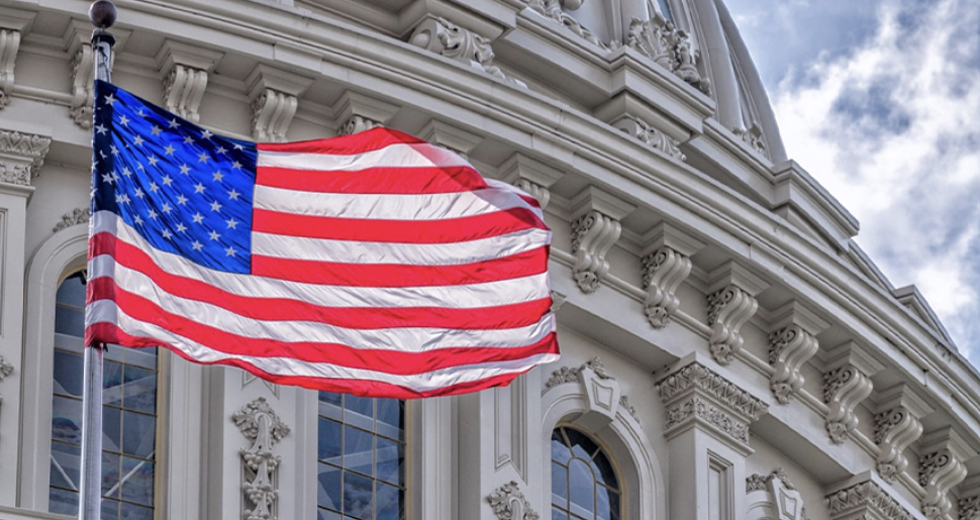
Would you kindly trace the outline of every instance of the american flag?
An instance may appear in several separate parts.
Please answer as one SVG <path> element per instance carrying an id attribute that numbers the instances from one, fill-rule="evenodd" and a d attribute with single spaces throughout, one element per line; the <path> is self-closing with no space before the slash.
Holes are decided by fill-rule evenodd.
<path id="1" fill-rule="evenodd" d="M 454 394 L 503 385 L 537 364 L 555 361 L 559 355 L 547 273 L 550 232 L 535 199 L 505 184 L 484 179 L 459 155 L 400 132 L 382 128 L 331 139 L 281 144 L 258 144 L 214 134 L 110 84 L 97 81 L 86 319 L 86 344 L 113 343 L 131 347 L 160 346 L 199 363 L 232 365 L 277 383 L 370 396 L 407 398 Z"/>

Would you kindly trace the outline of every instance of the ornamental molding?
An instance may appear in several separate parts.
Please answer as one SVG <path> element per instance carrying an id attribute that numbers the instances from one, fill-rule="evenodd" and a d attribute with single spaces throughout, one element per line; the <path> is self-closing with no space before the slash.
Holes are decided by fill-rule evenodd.
<path id="1" fill-rule="evenodd" d="M 980 520 L 980 495 L 962 499 L 958 501 L 959 520 Z"/>
<path id="2" fill-rule="evenodd" d="M 6 377 L 8 377 L 13 373 L 14 369 L 13 365 L 6 361 L 2 355 L 0 355 L 0 382 Z"/>
<path id="3" fill-rule="evenodd" d="M 550 388 L 565 383 L 578 382 L 581 372 L 587 369 L 591 370 L 601 379 L 615 379 L 607 373 L 605 368 L 601 361 L 597 356 L 578 367 L 570 367 L 566 366 L 552 372 L 551 376 L 545 383 L 545 388 Z"/>
<path id="4" fill-rule="evenodd" d="M 519 489 L 517 482 L 512 481 L 495 489 L 488 495 L 487 499 L 496 517 L 500 520 L 539 520 L 539 515 L 532 509 L 528 500 Z"/>
<path id="5" fill-rule="evenodd" d="M 51 139 L 43 136 L 15 131 L 0 130 L 0 182 L 28 186 L 33 177 L 37 176 L 50 147 Z"/>
<path id="6" fill-rule="evenodd" d="M 350 135 L 373 129 L 378 127 L 383 126 L 381 122 L 373 120 L 357 115 L 352 115 L 344 124 L 340 132 L 340 135 Z"/>
<path id="7" fill-rule="evenodd" d="M 52 232 L 56 233 L 62 230 L 75 225 L 86 223 L 90 221 L 89 208 L 77 208 L 69 212 L 64 214 L 59 222 L 53 227 Z"/>
<path id="8" fill-rule="evenodd" d="M 746 478 L 746 493 L 759 492 L 765 492 L 769 494 L 769 500 L 775 517 L 781 520 L 807 520 L 806 512 L 800 492 L 792 483 L 783 468 L 779 467 L 768 475 L 754 474 Z"/>
<path id="9" fill-rule="evenodd" d="M 528 7 L 542 15 L 558 23 L 586 41 L 604 51 L 608 51 L 612 48 L 602 41 L 573 17 L 564 12 L 563 7 L 572 10 L 576 10 L 585 0 L 526 0 Z"/>
<path id="10" fill-rule="evenodd" d="M 513 154 L 498 167 L 498 171 L 502 180 L 515 186 L 537 199 L 542 210 L 546 209 L 550 201 L 550 187 L 564 176 L 563 172 L 538 160 L 518 152 Z"/>
<path id="11" fill-rule="evenodd" d="M 72 57 L 71 66 L 71 80 L 72 86 L 71 99 L 69 105 L 69 112 L 72 119 L 80 128 L 87 130 L 92 129 L 93 119 L 94 93 L 93 77 L 94 61 L 94 53 L 90 44 L 82 43 Z"/>
<path id="12" fill-rule="evenodd" d="M 873 481 L 868 480 L 837 491 L 826 497 L 831 519 L 876 518 L 891 520 L 914 520 L 915 517 L 885 490 Z"/>
<path id="13" fill-rule="evenodd" d="M 627 116 L 616 122 L 616 127 L 646 144 L 662 152 L 668 156 L 681 161 L 686 161 L 686 157 L 679 147 L 680 142 L 642 120 L 632 116 Z"/>
<path id="14" fill-rule="evenodd" d="M 767 149 L 762 130 L 758 123 L 753 123 L 748 129 L 742 128 L 736 128 L 732 132 L 750 147 L 754 151 L 763 156 L 767 156 Z"/>
<path id="15" fill-rule="evenodd" d="M 498 67 L 492 64 L 495 55 L 492 49 L 490 39 L 463 28 L 442 17 L 425 19 L 414 31 L 409 40 L 411 44 L 448 58 L 458 61 L 511 85 L 527 89 L 527 84 L 506 74 Z"/>
<path id="16" fill-rule="evenodd" d="M 246 508 L 243 515 L 246 520 L 276 520 L 276 503 L 278 496 L 276 485 L 275 473 L 282 458 L 272 452 L 272 446 L 288 434 L 290 430 L 280 419 L 265 399 L 261 397 L 247 404 L 231 417 L 247 440 L 252 442 L 251 446 L 240 450 L 244 466 L 242 487 L 246 498 Z"/>
<path id="17" fill-rule="evenodd" d="M 564 294 L 557 291 L 551 290 L 550 295 L 552 299 L 552 304 L 550 308 L 550 312 L 555 313 L 560 309 L 567 299 L 567 295 Z"/>
<path id="18" fill-rule="evenodd" d="M 773 331 L 769 336 L 769 362 L 774 370 L 770 378 L 770 389 L 779 404 L 787 404 L 792 396 L 803 386 L 805 379 L 800 370 L 805 363 L 817 352 L 819 345 L 816 336 L 830 325 L 794 300 L 773 312 Z"/>
<path id="19" fill-rule="evenodd" d="M 948 448 L 943 448 L 920 456 L 919 463 L 919 483 L 924 489 L 924 496 L 921 501 L 923 514 L 930 520 L 954 520 L 950 514 L 953 504 L 948 492 L 965 479 L 967 474 L 966 465 Z"/>
<path id="20" fill-rule="evenodd" d="M 17 30 L 6 28 L 0 29 L 0 109 L 4 108 L 10 103 L 12 92 L 14 85 L 14 68 L 21 41 L 21 32 Z"/>
<path id="21" fill-rule="evenodd" d="M 545 383 L 545 391 L 552 388 L 568 383 L 579 383 L 587 400 L 588 410 L 573 421 L 589 430 L 598 431 L 607 425 L 616 417 L 616 413 L 621 409 L 634 418 L 637 417 L 635 407 L 631 405 L 627 395 L 622 394 L 618 383 L 614 377 L 608 373 L 599 357 L 594 357 L 578 367 L 565 366 L 553 371 L 550 377 Z"/>
<path id="22" fill-rule="evenodd" d="M 635 210 L 635 206 L 595 187 L 588 187 L 573 198 L 573 215 L 580 215 L 574 221 L 572 227 L 572 244 L 571 251 L 575 258 L 573 269 L 573 276 L 580 289 L 585 293 L 595 292 L 610 268 L 606 255 L 619 238 L 622 230 L 619 220 Z"/>
<path id="23" fill-rule="evenodd" d="M 675 27 L 672 22 L 660 16 L 655 16 L 648 20 L 632 19 L 627 36 L 627 46 L 635 49 L 706 95 L 710 95 L 710 82 L 704 70 L 704 64 L 699 50 L 692 50 L 690 39 L 686 32 Z"/>
<path id="24" fill-rule="evenodd" d="M 665 428 L 668 432 L 676 427 L 693 419 L 712 426 L 724 434 L 748 447 L 749 441 L 749 424 L 736 418 L 703 399 L 695 396 L 685 401 L 669 406 L 666 411 L 667 418 Z"/>
<path id="25" fill-rule="evenodd" d="M 348 135 L 365 131 L 381 126 L 385 126 L 398 111 L 399 106 L 352 90 L 347 90 L 332 107 L 333 112 L 337 117 L 337 121 L 341 122 L 339 135 Z"/>

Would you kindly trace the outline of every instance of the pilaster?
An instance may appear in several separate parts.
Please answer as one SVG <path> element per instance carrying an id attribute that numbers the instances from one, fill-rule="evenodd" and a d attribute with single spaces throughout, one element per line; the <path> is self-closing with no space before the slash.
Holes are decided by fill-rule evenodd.
<path id="1" fill-rule="evenodd" d="M 905 450 L 920 437 L 923 431 L 921 419 L 931 411 L 931 407 L 910 387 L 902 383 L 883 392 L 880 397 L 875 417 L 874 439 L 880 450 L 877 460 L 876 469 L 884 481 L 894 483 L 906 469 L 909 463 L 904 454 Z"/>
<path id="2" fill-rule="evenodd" d="M 644 312 L 651 326 L 658 329 L 665 327 L 671 316 L 679 308 L 680 301 L 674 293 L 680 285 L 690 274 L 692 265 L 690 257 L 706 245 L 663 221 L 648 234 L 647 244 L 642 253 L 642 285 L 647 294 L 644 300 Z"/>
<path id="3" fill-rule="evenodd" d="M 620 220 L 635 210 L 636 206 L 625 201 L 620 198 L 594 186 L 588 186 L 572 199 L 572 252 L 575 256 L 575 263 L 573 267 L 573 276 L 580 289 L 586 293 L 596 292 L 603 277 L 608 273 L 609 265 L 605 256 L 619 238 L 622 230 Z"/>
<path id="4" fill-rule="evenodd" d="M 251 101 L 252 117 L 252 137 L 261 142 L 284 142 L 287 138 L 287 132 L 298 106 L 298 99 L 313 83 L 312 79 L 260 64 L 249 75 L 245 81 Z"/>
<path id="5" fill-rule="evenodd" d="M 870 354 L 865 348 L 851 341 L 834 348 L 829 354 L 825 373 L 824 400 L 829 408 L 826 420 L 826 428 L 831 440 L 835 444 L 842 444 L 848 433 L 856 428 L 859 422 L 858 418 L 854 411 L 856 406 L 871 394 L 873 387 L 870 377 L 884 368 L 883 364 Z"/>
<path id="6" fill-rule="evenodd" d="M 222 53 L 167 39 L 156 54 L 157 65 L 164 79 L 164 104 L 167 109 L 190 121 L 197 123 L 200 118 L 199 109 L 207 84 L 209 75 L 223 56 Z"/>
<path id="7" fill-rule="evenodd" d="M 770 378 L 770 389 L 779 404 L 787 404 L 792 396 L 801 388 L 805 380 L 799 369 L 817 352 L 819 345 L 816 336 L 830 325 L 810 311 L 798 302 L 792 301 L 773 312 L 773 321 L 769 339 L 770 343 L 769 362 L 774 371 Z"/>
<path id="8" fill-rule="evenodd" d="M 770 285 L 732 260 L 709 273 L 708 279 L 708 324 L 711 328 L 711 334 L 709 338 L 709 349 L 713 358 L 721 365 L 728 365 L 740 351 L 744 341 L 740 333 L 741 327 L 754 315 L 759 307 L 755 297 Z"/>
<path id="9" fill-rule="evenodd" d="M 668 441 L 671 473 L 670 486 L 670 518 L 681 520 L 707 520 L 713 518 L 739 518 L 744 510 L 745 458 L 752 453 L 749 437 L 749 426 L 769 410 L 767 405 L 718 373 L 703 365 L 695 354 L 673 365 L 656 385 L 664 404 L 666 412 L 665 435 Z"/>
<path id="10" fill-rule="evenodd" d="M 336 116 L 340 135 L 347 135 L 357 133 L 386 125 L 399 110 L 399 106 L 349 89 L 343 93 L 333 107 L 333 111 Z"/>
<path id="11" fill-rule="evenodd" d="M 919 482 L 925 493 L 921 501 L 922 512 L 930 520 L 954 520 L 952 513 L 953 500 L 949 495 L 949 491 L 965 479 L 967 474 L 965 463 L 974 453 L 959 434 L 950 427 L 945 427 L 925 435 L 920 441 Z"/>
<path id="12" fill-rule="evenodd" d="M 498 167 L 502 180 L 515 186 L 536 198 L 542 210 L 547 207 L 551 197 L 550 190 L 551 186 L 563 177 L 564 173 L 539 161 L 516 151 Z"/>

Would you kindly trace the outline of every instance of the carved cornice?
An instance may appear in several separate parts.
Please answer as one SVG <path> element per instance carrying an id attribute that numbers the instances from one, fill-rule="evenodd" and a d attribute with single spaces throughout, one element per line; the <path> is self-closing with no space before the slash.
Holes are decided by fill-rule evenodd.
<path id="1" fill-rule="evenodd" d="M 242 488 L 246 498 L 246 504 L 253 507 L 245 510 L 243 515 L 246 520 L 276 520 L 276 503 L 278 496 L 275 484 L 275 472 L 282 458 L 273 453 L 272 446 L 288 434 L 290 430 L 279 418 L 265 399 L 260 397 L 246 405 L 231 417 L 245 437 L 252 442 L 250 447 L 241 449 L 240 453 L 244 463 L 243 482 Z"/>
<path id="2" fill-rule="evenodd" d="M 528 7 L 544 16 L 553 20 L 565 27 L 575 34 L 602 50 L 606 51 L 610 49 L 610 46 L 600 40 L 590 31 L 583 26 L 573 17 L 563 12 L 562 7 L 572 8 L 567 0 L 527 0 Z M 581 4 L 581 1 L 576 1 L 576 7 Z"/>
<path id="3" fill-rule="evenodd" d="M 59 231 L 78 224 L 87 223 L 90 221 L 89 208 L 77 208 L 72 211 L 63 215 L 60 221 L 53 227 L 52 232 L 56 233 Z"/>
<path id="4" fill-rule="evenodd" d="M 923 426 L 910 410 L 901 405 L 875 415 L 875 423 L 874 440 L 881 450 L 877 459 L 877 470 L 885 481 L 892 484 L 907 467 L 909 463 L 904 455 L 904 450 L 922 434 Z"/>
<path id="5" fill-rule="evenodd" d="M 831 519 L 858 518 L 878 518 L 890 520 L 914 520 L 913 515 L 876 483 L 872 481 L 865 481 L 835 492 L 827 496 L 827 502 L 830 512 Z"/>
<path id="6" fill-rule="evenodd" d="M 646 144 L 660 151 L 669 156 L 682 161 L 686 161 L 686 157 L 679 147 L 680 142 L 654 127 L 636 117 L 628 116 L 617 122 L 616 127 Z"/>
<path id="7" fill-rule="evenodd" d="M 873 387 L 870 378 L 853 365 L 847 365 L 825 373 L 824 400 L 830 407 L 826 419 L 826 428 L 834 445 L 843 443 L 847 433 L 857 427 L 859 421 L 854 411 L 855 406 L 870 395 Z"/>
<path id="8" fill-rule="evenodd" d="M 948 493 L 951 489 L 965 479 L 967 472 L 966 466 L 950 449 L 944 448 L 920 456 L 919 463 L 919 483 L 924 489 L 925 495 L 922 499 L 922 512 L 930 520 L 953 520 L 950 514 L 953 505 Z"/>
<path id="9" fill-rule="evenodd" d="M 30 184 L 33 177 L 37 175 L 50 146 L 51 139 L 43 136 L 12 131 L 0 130 L 0 182 L 4 182 L 26 186 Z"/>
<path id="10" fill-rule="evenodd" d="M 14 84 L 14 67 L 21 40 L 21 35 L 20 31 L 5 28 L 0 29 L 0 109 L 6 107 L 10 102 L 12 91 Z"/>
<path id="11" fill-rule="evenodd" d="M 79 46 L 72 58 L 71 69 L 72 95 L 69 107 L 71 119 L 80 127 L 87 130 L 92 129 L 93 119 L 92 108 L 94 104 L 93 74 L 94 56 L 91 45 L 83 43 Z"/>
<path id="12" fill-rule="evenodd" d="M 655 328 L 662 328 L 666 325 L 670 317 L 679 307 L 680 301 L 675 294 L 676 289 L 689 275 L 692 267 L 691 259 L 670 247 L 665 245 L 642 258 L 642 285 L 646 292 L 644 303 L 644 312 L 650 324 Z"/>
<path id="13" fill-rule="evenodd" d="M 627 45 L 651 58 L 654 62 L 672 72 L 680 78 L 702 92 L 710 95 L 710 82 L 703 70 L 704 66 L 699 52 L 692 49 L 689 37 L 683 30 L 679 30 L 669 21 L 655 15 L 651 20 L 632 19 L 627 37 Z"/>
<path id="14" fill-rule="evenodd" d="M 492 64 L 494 53 L 489 39 L 459 26 L 443 17 L 425 19 L 415 30 L 408 41 L 413 45 L 469 65 L 509 84 L 523 88 L 527 88 L 526 84 L 505 74 L 500 68 Z"/>
<path id="15" fill-rule="evenodd" d="M 512 481 L 499 487 L 489 494 L 487 499 L 496 517 L 500 520 L 539 520 L 539 515 L 530 507 L 530 503 L 519 489 L 517 482 Z"/>
<path id="16" fill-rule="evenodd" d="M 740 350 L 744 341 L 740 333 L 741 328 L 755 313 L 758 307 L 757 301 L 747 292 L 734 285 L 729 285 L 708 295 L 708 324 L 711 328 L 711 335 L 709 339 L 709 349 L 714 359 L 721 365 L 729 365 Z"/>

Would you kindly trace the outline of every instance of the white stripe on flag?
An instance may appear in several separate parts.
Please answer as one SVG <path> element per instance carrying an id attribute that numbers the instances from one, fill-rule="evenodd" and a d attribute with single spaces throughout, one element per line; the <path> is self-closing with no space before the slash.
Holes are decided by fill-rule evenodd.
<path id="1" fill-rule="evenodd" d="M 468 162 L 457 154 L 443 148 L 426 143 L 410 144 L 401 143 L 390 145 L 382 149 L 347 155 L 308 153 L 279 152 L 260 150 L 257 157 L 257 167 L 283 168 L 301 170 L 334 171 L 354 171 L 372 168 L 452 167 L 470 166 Z"/>

